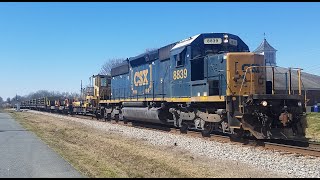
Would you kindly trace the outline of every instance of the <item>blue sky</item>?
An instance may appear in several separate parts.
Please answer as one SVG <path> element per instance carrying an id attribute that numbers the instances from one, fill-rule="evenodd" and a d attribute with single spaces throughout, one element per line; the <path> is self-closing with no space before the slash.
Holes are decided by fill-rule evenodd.
<path id="1" fill-rule="evenodd" d="M 277 62 L 279 66 L 304 67 L 304 71 L 320 75 L 320 22 L 320 3 L 301 3 L 241 2 L 237 3 L 231 2 L 224 3 L 220 2 L 184 3 L 156 2 L 144 3 L 138 2 L 130 3 L 126 2 L 116 3 L 107 2 L 93 3 L 56 3 L 52 2 L 32 3 L 11 3 L 1 2 L 0 7 L 0 96 L 4 99 L 17 95 L 24 95 L 40 90 L 80 92 L 80 80 L 85 85 L 89 83 L 89 76 L 99 73 L 104 62 L 111 58 L 125 58 L 137 55 L 143 52 L 148 48 L 157 48 L 168 44 L 200 33 L 213 32 L 226 32 L 238 35 L 249 47 L 252 52 L 263 40 L 263 33 L 266 33 L 266 39 L 277 51 Z"/>

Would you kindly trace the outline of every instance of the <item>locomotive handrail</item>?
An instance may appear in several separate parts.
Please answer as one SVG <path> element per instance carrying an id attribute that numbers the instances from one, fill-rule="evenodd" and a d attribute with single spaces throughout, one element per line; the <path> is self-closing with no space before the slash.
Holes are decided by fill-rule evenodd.
<path id="1" fill-rule="evenodd" d="M 252 94 L 252 84 L 253 80 L 252 75 L 253 77 L 252 69 L 255 68 L 272 68 L 272 94 L 275 94 L 274 84 L 275 79 L 274 70 L 275 66 L 249 66 L 251 67 L 247 67 L 245 73 L 243 77 L 242 83 L 239 91 L 239 95 L 241 93 L 243 85 L 245 81 L 246 77 L 246 75 L 249 69 L 250 69 L 251 73 L 250 74 L 251 78 L 250 79 L 250 94 Z M 289 89 L 288 93 L 290 96 L 292 89 L 291 74 L 291 70 L 297 70 L 298 76 L 298 89 L 299 95 L 302 95 L 302 90 L 301 86 L 302 82 L 301 77 L 301 70 L 304 70 L 300 68 L 291 68 L 290 66 L 289 71 Z M 266 77 L 267 79 L 267 76 Z M 305 88 L 304 89 L 305 91 Z"/>
<path id="2" fill-rule="evenodd" d="M 247 66 L 245 73 L 243 77 L 242 83 L 238 94 L 240 98 L 240 93 L 241 93 L 244 82 L 245 82 L 247 73 L 250 68 L 251 73 L 250 71 L 250 95 L 254 92 L 252 92 L 253 87 L 252 82 L 253 84 L 253 76 L 252 69 L 255 68 L 272 68 L 272 94 L 275 94 L 275 75 L 274 70 L 275 66 L 249 66 L 248 68 Z M 298 91 L 299 95 L 302 95 L 302 90 L 301 86 L 302 84 L 305 94 L 304 96 L 305 104 L 306 107 L 306 90 L 302 82 L 301 77 L 301 70 L 304 70 L 300 68 L 294 68 L 290 67 L 289 70 L 289 87 L 288 94 L 291 95 L 292 88 L 291 75 L 291 70 L 297 70 L 298 76 Z M 241 100 L 239 97 L 239 106 L 241 106 L 242 105 Z M 266 75 L 266 80 L 267 78 L 267 73 Z"/>

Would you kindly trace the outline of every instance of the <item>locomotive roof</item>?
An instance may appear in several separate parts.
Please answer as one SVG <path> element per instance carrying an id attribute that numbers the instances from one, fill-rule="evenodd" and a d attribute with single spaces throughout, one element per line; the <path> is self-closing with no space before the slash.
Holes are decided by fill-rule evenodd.
<path id="1" fill-rule="evenodd" d="M 226 34 L 229 37 L 227 38 L 232 38 L 232 39 L 237 41 L 239 46 L 242 46 L 249 51 L 249 49 L 247 45 L 242 41 L 240 37 L 233 34 L 227 33 L 201 33 L 183 40 L 179 41 L 171 50 L 171 51 L 182 47 L 187 46 L 191 44 L 195 41 L 200 38 L 200 39 L 211 38 L 218 38 L 223 39 Z M 220 45 L 222 43 L 221 41 Z"/>
<path id="2" fill-rule="evenodd" d="M 249 52 L 249 47 L 239 38 L 241 37 L 228 33 L 201 33 L 177 42 L 172 43 L 157 49 L 151 51 L 145 52 L 133 57 L 128 58 L 127 60 L 120 64 L 119 64 L 111 69 L 111 77 L 123 74 L 128 72 L 129 68 L 128 69 L 128 64 L 133 67 L 143 64 L 149 61 L 152 61 L 157 59 L 161 60 L 170 59 L 170 53 L 173 53 L 173 51 L 180 51 L 182 48 L 191 44 L 198 44 L 205 43 L 203 44 L 222 46 L 228 44 L 238 49 L 235 51 L 243 52 Z M 223 42 L 227 38 L 229 42 Z M 204 42 L 207 38 L 208 42 Z"/>
<path id="3" fill-rule="evenodd" d="M 244 48 L 249 50 L 248 46 L 237 36 L 233 34 L 227 33 L 201 33 L 188 38 L 182 40 L 175 43 L 170 44 L 170 45 L 174 45 L 170 50 L 170 51 L 183 47 L 190 45 L 193 42 L 199 38 L 203 39 L 206 38 L 221 38 L 221 39 L 226 35 L 228 35 L 228 37 L 233 39 L 237 41 L 239 45 L 244 47 Z M 136 56 L 132 57 L 129 58 L 129 61 L 131 61 L 146 57 L 146 55 L 151 54 L 152 54 L 163 48 L 169 46 L 167 45 L 160 48 L 149 52 L 145 52 Z"/>
<path id="4" fill-rule="evenodd" d="M 179 41 L 171 50 L 186 46 L 190 44 L 202 34 L 198 34 L 196 35 L 195 35 L 186 39 Z"/>
<path id="5" fill-rule="evenodd" d="M 110 77 L 110 75 L 100 74 L 95 74 L 97 75 L 92 75 L 92 77 L 98 77 L 102 78 L 106 77 Z"/>

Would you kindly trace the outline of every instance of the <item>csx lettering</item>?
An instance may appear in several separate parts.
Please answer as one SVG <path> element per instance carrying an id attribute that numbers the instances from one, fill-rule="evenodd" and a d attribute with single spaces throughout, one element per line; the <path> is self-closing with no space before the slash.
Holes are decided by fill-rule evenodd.
<path id="1" fill-rule="evenodd" d="M 254 66 L 261 66 L 258 64 L 243 64 L 242 67 L 242 71 L 245 72 L 247 68 L 247 67 Z M 259 68 L 260 67 L 252 67 L 252 73 L 260 73 Z M 251 72 L 249 69 L 248 73 Z"/>
<path id="2" fill-rule="evenodd" d="M 137 86 L 148 85 L 148 77 L 147 79 L 148 73 L 148 69 L 146 69 L 144 70 L 135 72 L 134 79 L 134 85 Z"/>
<path id="3" fill-rule="evenodd" d="M 177 70 L 173 71 L 173 78 L 174 80 L 179 79 L 183 79 L 187 77 L 187 69 L 179 69 L 181 70 Z"/>

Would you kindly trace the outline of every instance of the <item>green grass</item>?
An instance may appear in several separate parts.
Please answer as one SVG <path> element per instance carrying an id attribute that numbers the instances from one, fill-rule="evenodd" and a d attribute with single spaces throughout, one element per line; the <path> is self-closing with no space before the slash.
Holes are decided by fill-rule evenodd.
<path id="1" fill-rule="evenodd" d="M 311 138 L 313 140 L 320 142 L 320 113 L 312 112 L 308 113 L 307 114 L 307 118 L 308 126 L 306 130 L 306 134 L 307 138 Z"/>

